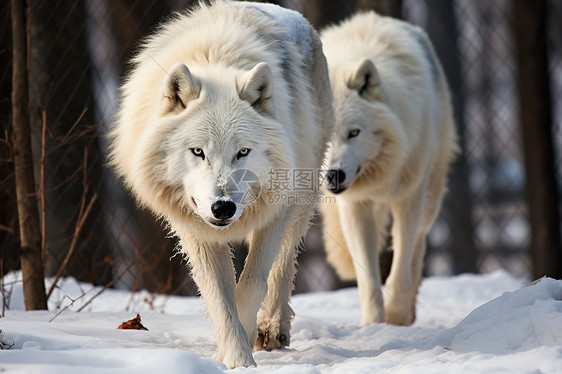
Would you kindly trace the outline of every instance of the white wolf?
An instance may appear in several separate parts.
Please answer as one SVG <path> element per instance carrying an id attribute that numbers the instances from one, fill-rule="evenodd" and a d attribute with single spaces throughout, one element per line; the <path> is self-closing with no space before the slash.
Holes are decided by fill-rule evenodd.
<path id="1" fill-rule="evenodd" d="M 251 348 L 270 350 L 288 345 L 292 311 L 288 303 L 295 273 L 296 248 L 307 229 L 315 206 L 310 204 L 294 205 L 278 203 L 282 199 L 270 199 L 274 194 L 285 193 L 277 183 L 267 183 L 270 170 L 320 169 L 328 140 L 333 130 L 333 109 L 327 67 L 319 36 L 300 14 L 272 5 L 216 1 L 209 5 L 202 3 L 189 13 L 177 15 L 149 38 L 133 61 L 133 67 L 122 89 L 117 120 L 110 134 L 111 145 L 110 162 L 140 203 L 166 221 L 180 239 L 181 247 L 188 257 L 193 277 L 206 304 L 206 310 L 214 325 L 218 346 L 218 357 L 228 368 L 255 365 Z M 236 285 L 231 258 L 231 242 L 248 242 L 249 252 L 244 269 Z M 316 191 L 311 189 L 299 193 L 312 196 Z"/>
<path id="2" fill-rule="evenodd" d="M 403 325 L 411 324 L 415 319 L 416 296 L 421 279 L 427 232 L 438 214 L 446 187 L 446 174 L 457 150 L 457 138 L 446 79 L 428 38 L 422 30 L 407 23 L 370 12 L 359 14 L 320 33 L 328 63 L 335 104 L 336 129 L 328 149 L 326 186 L 329 191 L 337 195 L 336 204 L 321 204 L 324 229 L 324 242 L 329 260 L 343 279 L 357 279 L 362 313 L 361 324 L 380 322 Z M 392 231 L 394 256 L 390 274 L 386 282 L 386 294 L 383 304 L 377 249 L 381 242 L 381 233 L 386 229 L 389 211 L 393 218 Z"/>

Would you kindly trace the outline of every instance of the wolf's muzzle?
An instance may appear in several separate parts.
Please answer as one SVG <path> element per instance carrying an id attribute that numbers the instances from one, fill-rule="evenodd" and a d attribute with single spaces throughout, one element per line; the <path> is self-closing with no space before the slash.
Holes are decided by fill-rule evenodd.
<path id="1" fill-rule="evenodd" d="M 214 203 L 213 203 L 211 207 L 211 211 L 214 217 L 219 220 L 223 221 L 227 220 L 231 218 L 235 215 L 236 211 L 236 204 L 231 201 L 226 201 L 220 200 Z"/>

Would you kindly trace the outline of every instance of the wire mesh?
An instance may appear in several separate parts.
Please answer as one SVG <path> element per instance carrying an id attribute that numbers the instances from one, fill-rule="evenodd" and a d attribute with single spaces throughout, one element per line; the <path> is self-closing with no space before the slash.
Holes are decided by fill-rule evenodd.
<path id="1" fill-rule="evenodd" d="M 196 290 L 181 255 L 176 255 L 177 239 L 170 238 L 164 224 L 145 211 L 140 211 L 105 166 L 106 146 L 105 135 L 116 109 L 117 88 L 127 68 L 127 62 L 141 39 L 152 31 L 170 12 L 188 7 L 193 1 L 84 0 L 75 2 L 34 0 L 29 3 L 30 47 L 29 69 L 33 140 L 38 203 L 46 229 L 45 255 L 48 276 L 58 273 L 67 255 L 70 260 L 62 274 L 102 285 L 119 276 L 116 286 L 136 290 L 142 288 L 162 293 L 194 294 Z M 468 233 L 466 246 L 471 253 L 465 268 L 484 273 L 501 267 L 518 276 L 531 277 L 531 262 L 529 253 L 530 233 L 524 191 L 525 183 L 518 123 L 518 110 L 510 1 L 476 2 L 469 0 L 455 0 L 453 4 L 457 33 L 453 35 L 460 61 L 460 87 L 462 91 L 462 118 L 464 129 L 465 180 L 459 173 L 452 173 L 450 185 L 461 185 L 468 222 L 459 223 L 459 196 L 453 187 L 445 200 L 443 210 L 429 235 L 425 274 L 444 275 L 460 271 L 451 248 L 460 226 Z M 13 168 L 9 138 L 11 57 L 9 3 L 0 4 L 0 121 L 2 125 L 0 136 L 0 258 L 3 272 L 18 268 L 18 234 L 13 181 Z M 318 227 L 312 227 L 299 258 L 300 271 L 296 283 L 296 292 L 330 289 L 341 286 L 325 259 Z M 551 0 L 548 24 L 553 103 L 559 103 L 562 95 L 561 27 L 562 5 Z M 428 22 L 447 22 L 434 17 L 431 1 L 403 0 L 404 19 L 429 30 Z M 562 143 L 559 125 L 562 117 L 562 106 L 554 105 L 554 136 L 557 149 Z M 310 5 L 301 0 L 288 0 L 277 2 L 305 13 Z M 345 2 L 339 16 L 351 14 L 361 2 Z M 44 176 L 41 180 L 41 151 L 44 147 Z M 46 125 L 46 142 L 41 141 L 41 130 Z M 46 199 L 45 210 L 39 202 L 42 193 Z M 443 65 L 452 63 L 443 57 Z"/>

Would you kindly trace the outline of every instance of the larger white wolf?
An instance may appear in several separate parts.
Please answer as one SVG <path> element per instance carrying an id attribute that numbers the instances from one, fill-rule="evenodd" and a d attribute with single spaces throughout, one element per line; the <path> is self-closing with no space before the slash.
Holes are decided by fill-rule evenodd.
<path id="1" fill-rule="evenodd" d="M 288 345 L 292 311 L 288 303 L 295 273 L 296 248 L 308 228 L 314 205 L 288 205 L 272 195 L 284 193 L 285 183 L 268 183 L 270 171 L 320 168 L 328 139 L 333 129 L 332 99 L 326 62 L 318 35 L 304 18 L 297 13 L 272 5 L 216 1 L 209 5 L 202 3 L 189 13 L 177 15 L 149 38 L 133 61 L 133 67 L 123 87 L 117 120 L 110 135 L 111 147 L 110 162 L 141 204 L 169 223 L 189 259 L 193 277 L 206 304 L 206 310 L 214 325 L 218 346 L 218 357 L 228 368 L 255 365 L 251 348 L 270 350 Z M 232 263 L 230 242 L 246 241 L 250 247 L 245 267 L 236 285 Z M 298 193 L 311 196 L 316 191 L 309 189 Z"/>
<path id="2" fill-rule="evenodd" d="M 449 92 L 445 76 L 428 38 L 422 30 L 407 23 L 370 12 L 358 15 L 320 33 L 329 67 L 335 103 L 336 130 L 328 150 L 327 189 L 337 195 L 336 204 L 321 204 L 324 229 L 324 241 L 329 260 L 343 279 L 357 279 L 362 313 L 361 324 L 385 322 L 406 325 L 414 322 L 417 292 L 421 279 L 427 233 L 439 210 L 446 187 L 446 174 L 457 150 L 457 138 L 453 120 Z M 390 274 L 387 279 L 384 303 L 381 291 L 377 249 L 381 241 L 381 233 L 386 229 L 389 210 L 393 218 L 392 229 L 394 256 Z"/>

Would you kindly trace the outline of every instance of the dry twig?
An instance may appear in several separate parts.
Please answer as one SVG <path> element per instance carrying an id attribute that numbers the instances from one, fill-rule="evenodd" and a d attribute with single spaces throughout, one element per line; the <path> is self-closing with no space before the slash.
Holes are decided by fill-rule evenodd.
<path id="1" fill-rule="evenodd" d="M 133 260 L 119 275 L 105 286 L 97 293 L 77 310 L 77 312 L 80 312 L 96 298 L 107 289 L 111 287 L 125 275 L 133 265 L 136 262 Z"/>
<path id="2" fill-rule="evenodd" d="M 45 187 L 45 159 L 46 137 L 46 123 L 47 125 L 46 111 L 44 108 L 42 111 L 42 146 L 41 153 L 40 176 L 40 186 L 41 208 L 41 221 L 42 229 L 41 227 L 42 236 L 41 245 L 43 259 L 45 257 L 46 237 L 46 210 Z"/>
<path id="3" fill-rule="evenodd" d="M 63 139 L 63 143 L 64 142 L 68 141 L 69 137 L 69 136 L 71 133 L 75 128 L 88 110 L 88 107 L 85 107 L 80 115 L 73 125 L 66 134 Z"/>

